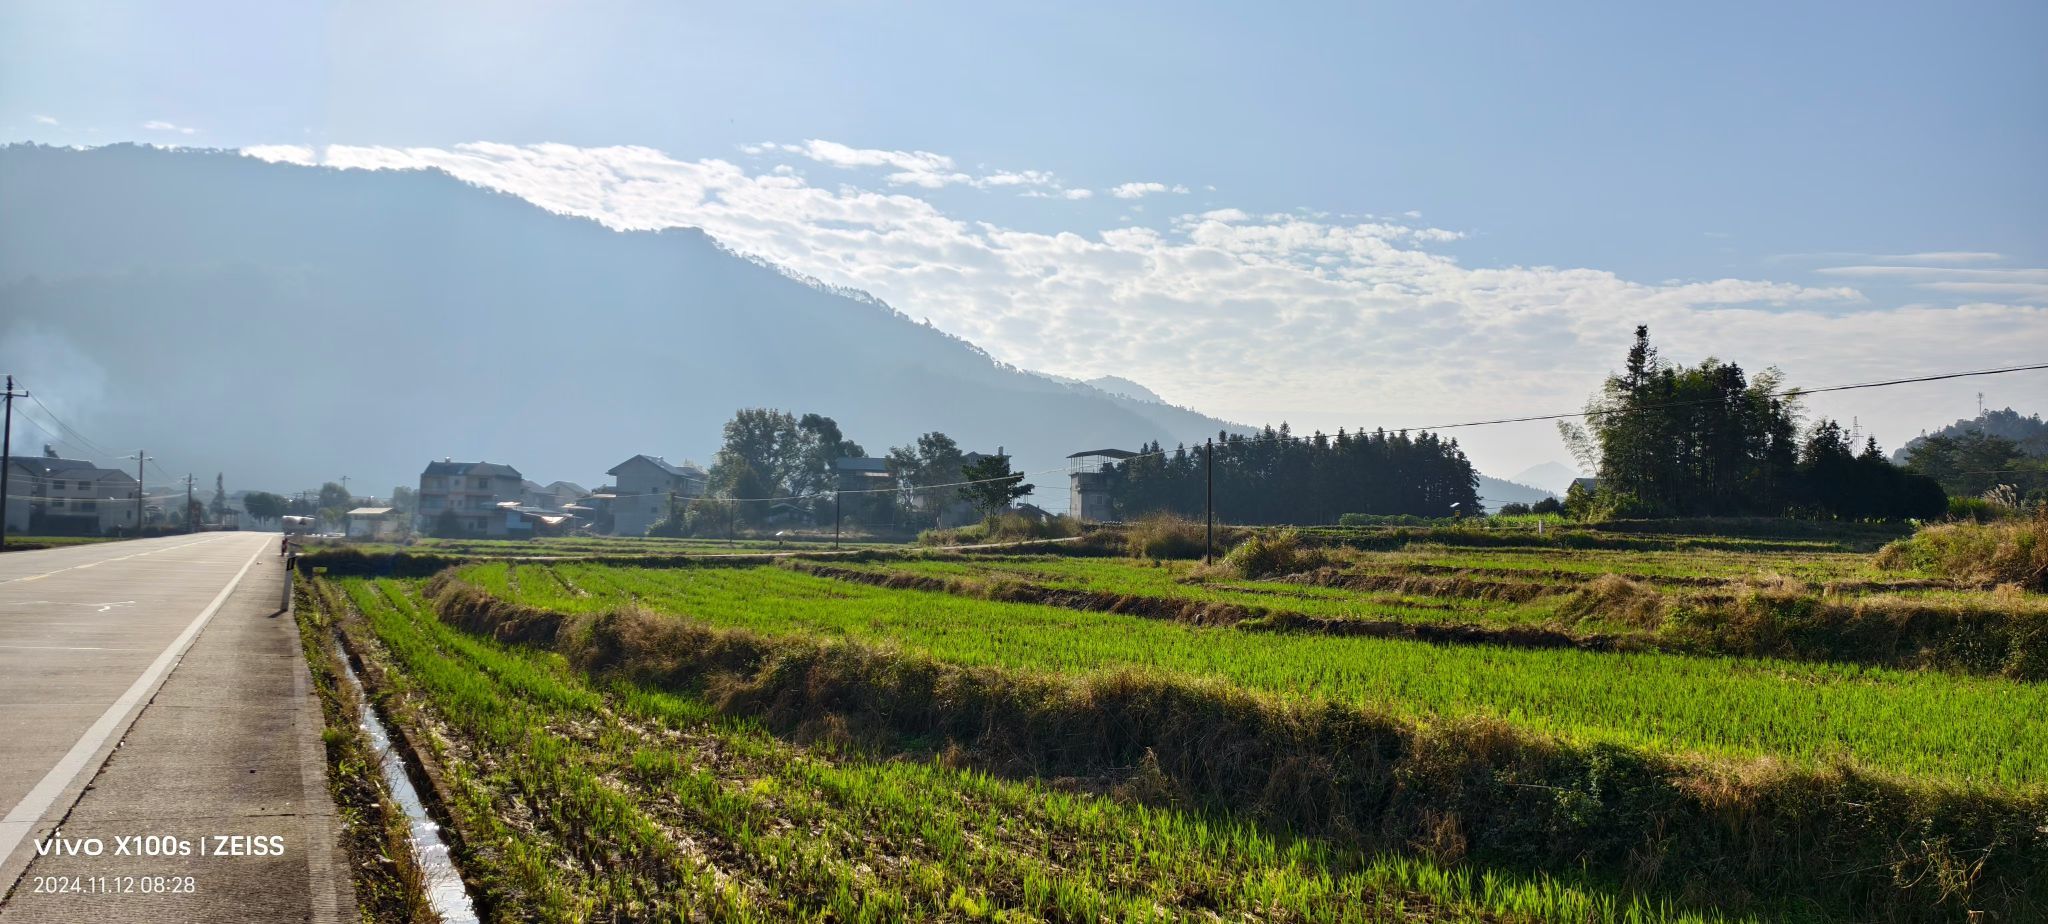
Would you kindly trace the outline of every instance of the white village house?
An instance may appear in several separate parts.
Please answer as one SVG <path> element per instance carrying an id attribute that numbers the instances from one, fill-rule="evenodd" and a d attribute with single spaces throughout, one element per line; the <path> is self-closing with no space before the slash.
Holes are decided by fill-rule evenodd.
<path id="1" fill-rule="evenodd" d="M 134 477 L 119 469 L 103 468 L 87 461 L 59 458 L 47 450 L 41 457 L 14 456 L 5 460 L 9 473 L 6 530 L 11 534 L 74 535 L 101 535 L 135 528 L 139 487 Z"/>
<path id="2" fill-rule="evenodd" d="M 396 508 L 388 507 L 360 507 L 347 511 L 347 538 L 374 541 L 396 539 L 402 534 L 403 513 Z"/>
<path id="3" fill-rule="evenodd" d="M 679 506 L 705 494 L 709 476 L 704 470 L 688 463 L 678 466 L 661 457 L 637 454 L 607 471 L 616 479 L 610 502 L 614 534 L 621 536 L 644 536 L 653 524 L 667 516 L 672 502 Z"/>

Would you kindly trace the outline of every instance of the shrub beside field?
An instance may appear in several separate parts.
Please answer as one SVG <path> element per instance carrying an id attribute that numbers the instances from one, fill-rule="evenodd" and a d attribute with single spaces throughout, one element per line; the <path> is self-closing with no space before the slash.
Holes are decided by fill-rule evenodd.
<path id="1" fill-rule="evenodd" d="M 1113 777 L 1134 767 L 1157 768 L 1153 788 L 1164 794 L 1356 844 L 1557 870 L 1591 867 L 1620 875 L 1630 886 L 1730 907 L 1768 907 L 1781 898 L 1810 901 L 1857 920 L 1943 920 L 1966 908 L 2002 911 L 2021 919 L 2048 903 L 2048 798 L 2037 786 L 2014 789 L 1934 786 L 1868 775 L 1844 766 L 1814 769 L 1669 757 L 1612 745 L 1571 745 L 1484 719 L 1423 723 L 1358 707 L 1272 698 L 1216 682 L 1130 671 L 1071 676 L 955 664 L 908 652 L 797 635 L 773 637 L 630 608 L 576 616 L 517 606 L 448 575 L 431 586 L 441 616 L 467 629 L 547 646 L 587 673 L 702 696 L 724 712 L 755 717 L 784 732 L 857 744 L 952 749 L 991 769 L 1029 776 Z"/>

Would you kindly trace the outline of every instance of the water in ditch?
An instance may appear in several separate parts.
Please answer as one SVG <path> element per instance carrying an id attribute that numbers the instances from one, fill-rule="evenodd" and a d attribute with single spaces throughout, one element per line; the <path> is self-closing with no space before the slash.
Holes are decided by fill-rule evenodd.
<path id="1" fill-rule="evenodd" d="M 476 924 L 479 919 L 438 825 L 428 814 L 406 771 L 402 758 L 392 744 L 386 729 L 370 703 L 360 681 L 345 655 L 339 659 L 356 698 L 361 728 L 370 741 L 379 759 L 388 791 L 407 817 L 409 842 L 416 861 L 422 872 L 430 907 L 444 924 Z"/>

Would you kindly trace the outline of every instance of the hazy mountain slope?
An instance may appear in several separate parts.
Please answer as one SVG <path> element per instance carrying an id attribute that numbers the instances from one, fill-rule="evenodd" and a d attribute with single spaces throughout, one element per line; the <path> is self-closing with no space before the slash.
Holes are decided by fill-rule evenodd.
<path id="1" fill-rule="evenodd" d="M 1521 483 L 1480 475 L 1478 489 L 1482 504 L 1490 513 L 1506 503 L 1519 503 L 1532 504 L 1543 499 L 1555 496 L 1549 491 Z"/>
<path id="2" fill-rule="evenodd" d="M 424 461 L 445 456 L 511 462 L 531 479 L 603 481 L 603 470 L 636 452 L 708 458 L 734 408 L 765 405 L 830 414 L 873 453 L 938 428 L 973 450 L 1006 446 L 1028 470 L 1057 467 L 1075 449 L 1197 439 L 1227 425 L 1184 409 L 1121 397 L 1005 367 L 968 344 L 869 301 L 816 287 L 727 252 L 697 230 L 621 233 L 429 172 L 336 171 L 261 162 L 230 153 L 117 146 L 83 151 L 15 146 L 0 151 L 0 355 L 22 356 L 46 390 L 96 391 L 107 400 L 74 412 L 72 423 L 97 440 L 144 446 L 179 472 L 228 470 L 230 483 L 293 487 L 350 474 L 366 492 L 413 481 Z M 58 373 L 47 359 L 53 347 L 79 356 Z M 1064 504 L 1064 491 L 1040 493 L 1041 502 Z"/>
<path id="3" fill-rule="evenodd" d="M 1529 467 L 1512 476 L 1507 480 L 1523 485 L 1532 486 L 1560 496 L 1566 491 L 1574 480 L 1582 476 L 1576 469 L 1558 462 L 1550 461 Z"/>

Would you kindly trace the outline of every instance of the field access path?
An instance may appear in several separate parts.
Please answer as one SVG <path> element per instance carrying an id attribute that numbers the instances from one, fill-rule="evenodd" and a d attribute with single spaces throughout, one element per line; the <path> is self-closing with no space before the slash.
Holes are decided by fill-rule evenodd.
<path id="1" fill-rule="evenodd" d="M 357 915 L 326 780 L 320 716 L 291 616 L 280 611 L 283 576 L 273 533 L 211 533 L 0 554 L 0 812 L 0 922 L 31 921 L 353 921 Z M 37 846 L 61 825 L 62 840 L 82 853 L 38 856 Z"/>

